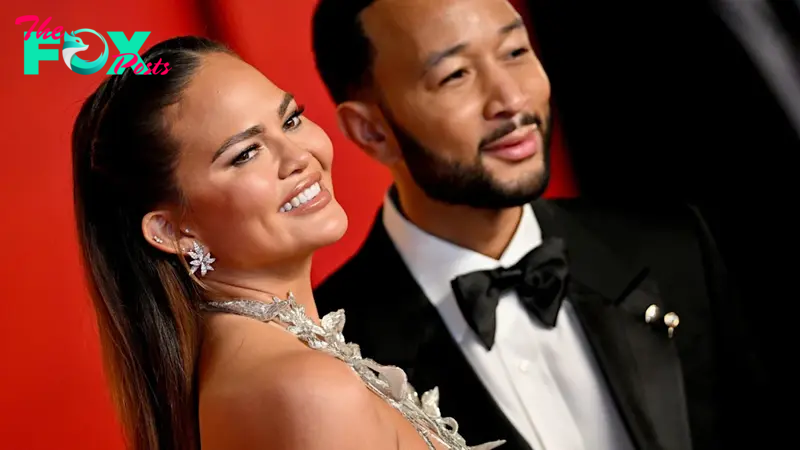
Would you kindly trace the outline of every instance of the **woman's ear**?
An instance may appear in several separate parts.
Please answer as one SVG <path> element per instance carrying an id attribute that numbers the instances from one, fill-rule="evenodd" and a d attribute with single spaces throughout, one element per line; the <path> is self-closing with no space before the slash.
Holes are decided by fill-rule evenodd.
<path id="1" fill-rule="evenodd" d="M 178 226 L 172 219 L 172 215 L 169 211 L 163 210 L 159 210 L 150 212 L 143 217 L 142 224 L 142 231 L 145 239 L 149 244 L 162 251 L 172 254 L 184 254 L 192 249 L 192 242 L 193 236 L 189 229 L 181 230 Z"/>
<path id="2" fill-rule="evenodd" d="M 354 101 L 349 101 L 338 105 L 336 111 L 338 126 L 345 136 L 357 145 L 369 156 L 387 166 L 394 164 L 401 155 L 391 134 L 387 132 L 387 127 L 380 112 L 375 108 L 362 102 Z"/>

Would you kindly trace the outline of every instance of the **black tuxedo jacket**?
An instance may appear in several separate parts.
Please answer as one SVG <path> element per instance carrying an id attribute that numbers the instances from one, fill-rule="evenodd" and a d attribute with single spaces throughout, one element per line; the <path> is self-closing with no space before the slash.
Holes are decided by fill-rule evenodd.
<path id="1" fill-rule="evenodd" d="M 762 380 L 758 363 L 748 345 L 745 317 L 702 219 L 691 208 L 670 208 L 626 214 L 623 208 L 597 207 L 574 200 L 562 201 L 538 200 L 532 204 L 544 236 L 561 236 L 567 243 L 570 273 L 568 298 L 573 304 L 636 448 L 673 450 L 723 448 L 748 442 L 748 432 L 754 425 L 751 409 L 758 399 L 754 390 Z M 344 333 L 348 341 L 360 344 L 364 356 L 405 369 L 413 386 L 420 392 L 439 386 L 443 415 L 455 417 L 467 442 L 475 444 L 498 439 L 507 439 L 506 450 L 531 448 L 503 414 L 460 351 L 437 312 L 412 277 L 387 234 L 379 213 L 368 237 L 359 252 L 317 288 L 314 295 L 321 315 L 343 307 L 348 317 Z M 664 325 L 645 324 L 644 312 L 651 303 L 680 315 L 680 324 L 671 340 Z"/>

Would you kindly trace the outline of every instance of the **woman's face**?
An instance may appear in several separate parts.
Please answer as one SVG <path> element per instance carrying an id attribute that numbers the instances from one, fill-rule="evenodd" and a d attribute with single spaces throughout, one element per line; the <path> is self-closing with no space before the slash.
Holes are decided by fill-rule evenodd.
<path id="1" fill-rule="evenodd" d="M 180 152 L 175 176 L 186 205 L 179 227 L 189 229 L 188 236 L 206 247 L 216 259 L 215 268 L 254 269 L 309 256 L 314 250 L 337 241 L 346 231 L 347 216 L 334 197 L 331 180 L 332 144 L 324 131 L 305 117 L 292 95 L 281 90 L 253 67 L 234 57 L 224 54 L 212 54 L 204 57 L 204 62 L 185 91 L 182 100 L 168 109 L 166 116 L 170 136 L 179 144 Z"/>

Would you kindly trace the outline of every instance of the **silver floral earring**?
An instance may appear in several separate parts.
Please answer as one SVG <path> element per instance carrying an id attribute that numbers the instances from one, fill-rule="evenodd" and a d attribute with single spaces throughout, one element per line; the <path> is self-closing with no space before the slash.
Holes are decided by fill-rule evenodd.
<path id="1" fill-rule="evenodd" d="M 191 268 L 191 273 L 195 274 L 199 268 L 201 276 L 205 276 L 208 271 L 213 271 L 212 263 L 215 262 L 215 258 L 211 258 L 210 252 L 206 252 L 206 249 L 196 241 L 193 241 L 193 250 L 188 252 L 188 256 L 192 258 L 190 262 Z"/>

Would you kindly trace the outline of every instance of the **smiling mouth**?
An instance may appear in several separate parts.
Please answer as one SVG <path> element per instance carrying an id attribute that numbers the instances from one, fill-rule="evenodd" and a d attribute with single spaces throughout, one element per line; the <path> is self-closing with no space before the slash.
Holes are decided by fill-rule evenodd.
<path id="1" fill-rule="evenodd" d="M 292 198 L 279 209 L 279 212 L 283 213 L 288 212 L 309 202 L 318 196 L 322 192 L 322 188 L 319 182 L 316 182 Z"/>
<path id="2" fill-rule="evenodd" d="M 521 127 L 513 132 L 508 134 L 503 137 L 484 147 L 483 150 L 489 152 L 500 150 L 518 145 L 523 142 L 533 137 L 539 130 L 538 124 L 534 124 L 531 126 Z"/>
<path id="3" fill-rule="evenodd" d="M 483 154 L 493 158 L 501 160 L 512 164 L 521 162 L 530 159 L 539 152 L 542 145 L 541 141 L 541 137 L 538 126 L 535 126 L 523 132 L 515 132 L 489 146 L 483 150 Z"/>

